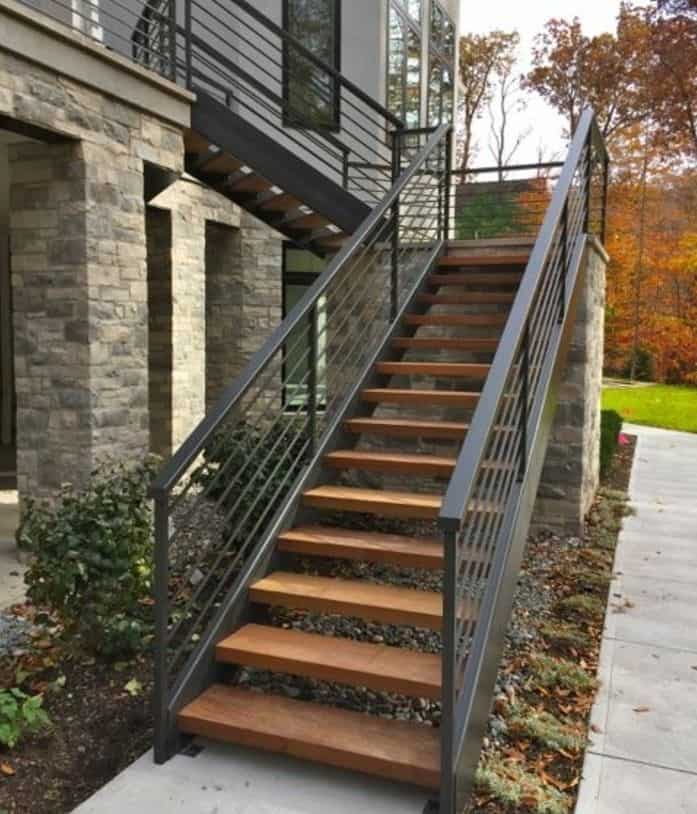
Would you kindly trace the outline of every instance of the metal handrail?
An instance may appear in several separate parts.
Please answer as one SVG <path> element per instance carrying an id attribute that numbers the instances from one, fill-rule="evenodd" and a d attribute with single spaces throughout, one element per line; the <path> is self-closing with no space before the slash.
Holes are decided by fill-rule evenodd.
<path id="1" fill-rule="evenodd" d="M 596 166 L 602 167 L 599 233 L 604 233 L 609 157 L 592 110 L 584 110 L 530 257 L 466 437 L 441 506 L 438 522 L 445 549 L 442 680 L 441 812 L 451 814 L 461 809 L 471 788 L 485 730 L 525 541 L 541 471 L 565 349 L 569 342 L 587 238 L 592 229 L 593 185 Z M 505 467 L 498 475 L 484 464 L 494 459 Z M 472 562 L 467 553 L 477 549 L 480 555 Z M 477 508 L 480 500 L 489 510 Z"/>
<path id="2" fill-rule="evenodd" d="M 445 531 L 458 528 L 470 499 L 479 462 L 485 458 L 487 444 L 492 428 L 491 422 L 505 396 L 507 377 L 523 339 L 523 329 L 530 312 L 546 262 L 550 253 L 555 233 L 560 222 L 578 164 L 595 121 L 593 110 L 587 109 L 582 116 L 559 181 L 553 195 L 500 341 L 499 350 L 494 359 L 464 444 L 444 498 L 439 516 L 439 524 Z"/>
<path id="3" fill-rule="evenodd" d="M 372 231 L 382 223 L 405 188 L 418 172 L 424 162 L 446 135 L 450 128 L 449 124 L 443 124 L 435 131 L 410 165 L 401 175 L 390 191 L 375 208 L 287 316 L 277 327 L 264 344 L 251 358 L 240 375 L 223 393 L 216 404 L 167 463 L 152 484 L 150 490 L 153 497 L 167 493 L 201 452 L 229 413 L 241 399 L 258 374 L 277 353 L 292 333 L 307 317 L 316 303 Z"/>

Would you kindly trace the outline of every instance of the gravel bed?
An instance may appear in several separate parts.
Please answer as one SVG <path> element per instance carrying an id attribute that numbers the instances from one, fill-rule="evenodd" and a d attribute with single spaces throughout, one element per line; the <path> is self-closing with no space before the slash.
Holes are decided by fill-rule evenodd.
<path id="1" fill-rule="evenodd" d="M 32 623 L 21 617 L 16 616 L 9 612 L 0 613 L 0 658 L 13 656 L 27 647 L 33 627 Z"/>

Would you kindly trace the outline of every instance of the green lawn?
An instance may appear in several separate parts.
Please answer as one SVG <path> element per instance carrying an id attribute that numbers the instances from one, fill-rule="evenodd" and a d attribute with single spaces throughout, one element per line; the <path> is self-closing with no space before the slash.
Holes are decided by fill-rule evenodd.
<path id="1" fill-rule="evenodd" d="M 680 386 L 653 385 L 642 387 L 605 388 L 603 392 L 603 408 L 617 411 L 624 420 L 637 424 L 697 433 L 697 388 Z"/>

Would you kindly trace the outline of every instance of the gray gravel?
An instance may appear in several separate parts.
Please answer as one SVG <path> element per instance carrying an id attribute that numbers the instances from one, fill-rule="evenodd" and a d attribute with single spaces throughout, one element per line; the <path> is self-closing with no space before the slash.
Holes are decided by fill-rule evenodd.
<path id="1" fill-rule="evenodd" d="M 0 613 L 0 658 L 10 656 L 28 646 L 30 633 L 33 627 L 31 623 L 20 617 L 15 616 L 8 612 L 4 613 Z"/>

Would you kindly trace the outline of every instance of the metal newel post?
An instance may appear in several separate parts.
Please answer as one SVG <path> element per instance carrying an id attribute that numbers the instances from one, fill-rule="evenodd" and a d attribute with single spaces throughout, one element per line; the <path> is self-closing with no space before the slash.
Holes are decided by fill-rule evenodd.
<path id="1" fill-rule="evenodd" d="M 397 316 L 399 305 L 399 236 L 400 219 L 399 200 L 397 197 L 392 208 L 391 273 L 390 322 L 394 321 Z M 392 183 L 395 184 L 401 173 L 401 131 L 395 131 L 393 138 L 392 167 Z"/>
<path id="2" fill-rule="evenodd" d="M 185 4 L 185 55 L 186 87 L 192 89 L 192 0 L 184 0 Z"/>
<path id="3" fill-rule="evenodd" d="M 169 618 L 169 534 L 168 499 L 166 491 L 154 495 L 154 564 L 155 638 L 154 679 L 154 724 L 155 728 L 154 753 L 156 763 L 163 763 L 169 758 L 170 726 L 168 711 L 167 641 Z"/>
<path id="4" fill-rule="evenodd" d="M 441 766 L 440 811 L 444 814 L 449 814 L 455 810 L 455 724 L 456 694 L 455 675 L 457 667 L 457 650 L 456 633 L 458 621 L 456 611 L 457 577 L 457 532 L 449 528 L 442 531 L 444 547 L 442 642 L 443 646 L 441 682 L 442 686 L 441 741 Z"/>
<path id="5" fill-rule="evenodd" d="M 589 134 L 586 149 L 587 149 L 586 192 L 586 205 L 584 221 L 584 232 L 589 235 L 590 227 L 592 195 L 593 154 L 592 134 Z"/>
<path id="6" fill-rule="evenodd" d="M 604 245 L 606 238 L 606 224 L 608 200 L 609 176 L 609 158 L 605 156 L 603 164 L 604 168 L 602 201 L 601 222 L 601 233 L 600 235 L 601 241 Z"/>
<path id="7" fill-rule="evenodd" d="M 309 367 L 308 396 L 307 408 L 308 414 L 308 429 L 309 441 L 308 450 L 310 458 L 314 457 L 316 446 L 317 401 L 318 371 L 318 317 L 317 304 L 315 304 L 309 316 L 309 357 L 308 361 Z"/>
<path id="8" fill-rule="evenodd" d="M 562 262 L 560 278 L 559 311 L 558 322 L 561 324 L 564 318 L 566 303 L 566 284 L 568 272 L 569 260 L 568 231 L 568 198 L 564 204 L 562 212 L 562 231 L 561 240 Z"/>
<path id="9" fill-rule="evenodd" d="M 527 433 L 529 390 L 530 357 L 529 336 L 529 324 L 526 322 L 523 334 L 523 354 L 521 362 L 521 387 L 520 432 L 520 438 L 519 459 L 518 482 L 521 483 L 524 481 L 527 464 L 527 450 L 528 444 Z"/>
<path id="10" fill-rule="evenodd" d="M 453 131 L 450 127 L 446 136 L 445 176 L 444 189 L 445 198 L 444 203 L 445 208 L 444 213 L 444 232 L 443 239 L 447 242 L 450 238 L 451 206 L 452 155 L 453 137 Z"/>

